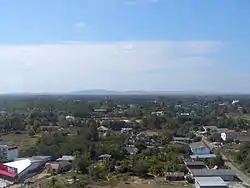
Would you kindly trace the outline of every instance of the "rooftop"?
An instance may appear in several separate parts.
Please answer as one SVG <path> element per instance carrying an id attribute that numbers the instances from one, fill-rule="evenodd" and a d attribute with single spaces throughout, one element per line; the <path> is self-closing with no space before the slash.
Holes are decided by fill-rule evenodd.
<path id="1" fill-rule="evenodd" d="M 217 156 L 214 154 L 208 154 L 204 155 L 190 155 L 191 159 L 195 159 L 199 158 L 200 159 L 210 158 L 214 158 Z"/>
<path id="2" fill-rule="evenodd" d="M 178 140 L 189 141 L 191 139 L 187 137 L 173 137 L 173 140 Z"/>
<path id="3" fill-rule="evenodd" d="M 184 163 L 188 166 L 200 166 L 204 165 L 204 162 L 200 161 L 196 161 L 192 162 L 186 162 Z"/>
<path id="4" fill-rule="evenodd" d="M 23 160 L 13 161 L 15 162 L 4 163 L 4 165 L 18 169 L 17 170 L 18 175 L 20 173 L 32 164 L 31 160 L 29 159 L 21 159 Z"/>
<path id="5" fill-rule="evenodd" d="M 196 177 L 195 180 L 200 186 L 217 186 L 215 187 L 220 186 L 227 186 L 227 185 L 221 177 Z"/>
<path id="6" fill-rule="evenodd" d="M 191 143 L 190 146 L 192 148 L 199 148 L 208 147 L 202 142 L 193 142 L 195 143 Z"/>
<path id="7" fill-rule="evenodd" d="M 231 171 L 233 170 L 227 169 L 192 169 L 191 172 L 193 176 L 219 176 L 223 175 L 230 176 L 236 176 L 235 172 Z"/>

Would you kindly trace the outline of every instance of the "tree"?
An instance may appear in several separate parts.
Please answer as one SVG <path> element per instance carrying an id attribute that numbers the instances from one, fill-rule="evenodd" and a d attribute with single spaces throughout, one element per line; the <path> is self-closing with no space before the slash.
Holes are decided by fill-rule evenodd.
<path id="1" fill-rule="evenodd" d="M 90 140 L 93 141 L 97 141 L 99 137 L 98 130 L 97 131 L 97 126 L 96 122 L 92 121 L 91 123 L 90 121 L 89 129 L 88 133 L 89 133 Z"/>
<path id="2" fill-rule="evenodd" d="M 81 172 L 82 173 L 87 172 L 87 169 L 90 163 L 90 162 L 89 158 L 85 155 L 80 155 L 82 156 L 77 156 L 73 162 L 73 168 L 76 169 L 77 173 Z"/>
<path id="3" fill-rule="evenodd" d="M 140 160 L 136 161 L 134 166 L 133 169 L 134 174 L 140 177 L 145 177 L 147 175 L 149 168 L 149 164 L 147 163 L 148 162 L 142 159 L 138 159 Z"/>

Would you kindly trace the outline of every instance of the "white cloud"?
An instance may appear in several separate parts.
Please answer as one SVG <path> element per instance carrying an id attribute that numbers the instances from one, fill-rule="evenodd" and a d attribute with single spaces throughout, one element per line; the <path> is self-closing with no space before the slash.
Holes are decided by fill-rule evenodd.
<path id="1" fill-rule="evenodd" d="M 82 28 L 86 26 L 87 25 L 83 22 L 79 22 L 75 24 L 74 23 L 74 27 L 78 28 Z"/>
<path id="2" fill-rule="evenodd" d="M 238 82 L 242 79 L 250 79 L 250 74 L 245 72 L 236 72 L 232 75 L 230 70 L 217 70 L 220 64 L 215 58 L 210 58 L 211 54 L 218 53 L 225 47 L 224 43 L 217 41 L 131 41 L 112 43 L 86 43 L 74 41 L 66 41 L 56 44 L 24 45 L 4 45 L 0 46 L 0 92 L 55 92 L 70 91 L 86 89 L 107 89 L 130 90 L 138 89 L 151 90 L 189 90 L 210 91 L 208 90 L 222 91 L 238 89 L 245 90 Z"/>

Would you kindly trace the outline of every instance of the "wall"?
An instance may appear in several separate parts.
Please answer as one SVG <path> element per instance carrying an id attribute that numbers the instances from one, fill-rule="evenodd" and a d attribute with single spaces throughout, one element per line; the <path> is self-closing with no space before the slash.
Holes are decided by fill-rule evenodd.
<path id="1" fill-rule="evenodd" d="M 19 154 L 18 149 L 10 149 L 12 150 L 8 150 L 7 153 L 7 159 L 8 161 L 12 161 L 16 159 L 17 157 L 18 159 L 18 152 Z"/>

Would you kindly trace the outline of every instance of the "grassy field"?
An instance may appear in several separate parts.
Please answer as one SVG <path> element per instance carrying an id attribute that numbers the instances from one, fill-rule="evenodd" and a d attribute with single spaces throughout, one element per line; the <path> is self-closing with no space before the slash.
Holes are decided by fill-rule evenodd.
<path id="1" fill-rule="evenodd" d="M 22 133 L 23 134 L 11 134 L 1 135 L 0 138 L 0 143 L 11 143 L 17 145 L 20 149 L 21 150 L 29 148 L 29 147 L 34 145 L 36 142 L 38 138 L 39 137 L 30 137 L 26 134 Z"/>

